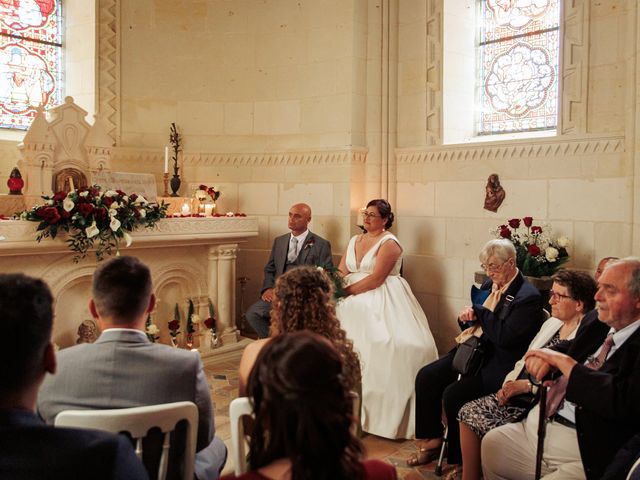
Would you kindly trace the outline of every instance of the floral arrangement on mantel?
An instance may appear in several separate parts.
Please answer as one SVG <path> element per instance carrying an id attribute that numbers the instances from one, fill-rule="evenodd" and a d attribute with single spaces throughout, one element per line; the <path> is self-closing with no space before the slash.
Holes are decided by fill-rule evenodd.
<path id="1" fill-rule="evenodd" d="M 209 187 L 203 184 L 202 183 L 194 193 L 194 197 L 200 201 L 205 201 L 208 195 L 213 202 L 217 201 L 220 196 L 221 192 L 213 187 Z"/>
<path id="2" fill-rule="evenodd" d="M 75 252 L 73 259 L 76 263 L 86 256 L 89 249 L 94 247 L 97 241 L 95 254 L 98 261 L 102 260 L 105 254 L 112 255 L 114 251 L 119 254 L 120 241 L 124 240 L 127 247 L 133 242 L 130 233 L 142 226 L 148 228 L 154 227 L 160 219 L 165 218 L 168 204 L 151 204 L 143 196 L 133 193 L 129 195 L 120 190 L 109 190 L 104 193 L 98 185 L 65 192 L 59 192 L 51 197 L 43 196 L 45 204 L 36 206 L 19 214 L 19 219 L 38 222 L 36 241 L 38 242 L 47 237 L 55 238 L 61 230 L 69 234 L 67 242 L 71 251 Z"/>
<path id="3" fill-rule="evenodd" d="M 541 226 L 533 225 L 533 217 L 524 217 L 523 219 L 515 218 L 508 220 L 507 224 L 501 225 L 490 232 L 497 238 L 504 238 L 509 240 L 514 244 L 517 254 L 517 266 L 523 275 L 533 277 L 543 277 L 553 275 L 570 258 L 567 249 L 570 240 L 563 236 L 552 238 L 550 225 Z"/>

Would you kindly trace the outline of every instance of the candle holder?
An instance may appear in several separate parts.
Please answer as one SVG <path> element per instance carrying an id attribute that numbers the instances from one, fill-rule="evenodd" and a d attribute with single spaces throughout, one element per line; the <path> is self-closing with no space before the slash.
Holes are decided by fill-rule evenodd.
<path id="1" fill-rule="evenodd" d="M 170 184 L 172 192 L 170 196 L 173 197 L 179 197 L 178 193 L 177 193 L 180 187 L 181 183 L 180 177 L 176 172 L 171 179 Z"/>
<path id="2" fill-rule="evenodd" d="M 169 195 L 168 189 L 169 183 L 169 173 L 167 172 L 166 171 L 163 175 L 164 190 L 163 195 L 164 197 L 168 197 Z"/>

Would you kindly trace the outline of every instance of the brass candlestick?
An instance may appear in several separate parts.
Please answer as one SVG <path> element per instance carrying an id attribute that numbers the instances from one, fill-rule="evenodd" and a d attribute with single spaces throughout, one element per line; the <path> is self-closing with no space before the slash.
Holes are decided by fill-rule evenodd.
<path id="1" fill-rule="evenodd" d="M 168 198 L 169 194 L 168 190 L 169 180 L 169 173 L 167 172 L 166 172 L 163 174 L 164 190 L 163 196 Z"/>

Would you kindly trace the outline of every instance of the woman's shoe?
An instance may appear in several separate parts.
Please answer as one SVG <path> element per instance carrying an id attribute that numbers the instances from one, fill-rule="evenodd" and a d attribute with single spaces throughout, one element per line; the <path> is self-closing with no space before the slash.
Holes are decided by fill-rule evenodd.
<path id="1" fill-rule="evenodd" d="M 409 467 L 413 467 L 430 463 L 438 458 L 441 447 L 435 447 L 431 448 L 419 448 L 417 452 L 407 459 L 407 464 Z"/>

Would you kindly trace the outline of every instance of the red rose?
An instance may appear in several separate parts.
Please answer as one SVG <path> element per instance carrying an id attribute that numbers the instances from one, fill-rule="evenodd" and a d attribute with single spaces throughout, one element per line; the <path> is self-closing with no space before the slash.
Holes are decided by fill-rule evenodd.
<path id="1" fill-rule="evenodd" d="M 205 319 L 203 323 L 204 323 L 205 327 L 210 329 L 214 327 L 215 325 L 215 321 L 212 317 L 208 317 L 210 318 Z"/>
<path id="2" fill-rule="evenodd" d="M 121 190 L 117 189 L 119 190 L 116 190 L 116 191 L 121 197 L 126 196 L 126 193 Z"/>
<path id="3" fill-rule="evenodd" d="M 523 220 L 524 225 L 527 227 L 531 227 L 533 219 L 532 217 L 524 217 Z"/>
<path id="4" fill-rule="evenodd" d="M 168 322 L 168 328 L 173 331 L 177 331 L 178 330 L 180 325 L 178 320 L 175 319 Z"/>
<path id="5" fill-rule="evenodd" d="M 56 207 L 49 207 L 43 207 L 37 210 L 38 215 L 40 215 L 43 219 L 45 221 L 51 225 L 58 223 L 60 221 L 61 217 Z"/>
<path id="6" fill-rule="evenodd" d="M 507 238 L 507 239 L 511 238 L 511 232 L 507 226 L 505 225 L 501 225 L 500 228 L 500 236 L 503 238 Z"/>
<path id="7" fill-rule="evenodd" d="M 200 185 L 199 186 L 199 190 L 207 191 L 208 189 L 208 187 L 206 185 L 202 184 Z"/>
<path id="8" fill-rule="evenodd" d="M 67 218 L 71 217 L 71 212 L 69 212 L 63 209 L 60 213 L 62 219 L 69 219 Z"/>
<path id="9" fill-rule="evenodd" d="M 94 207 L 92 204 L 88 203 L 79 203 L 77 207 L 78 211 L 82 216 L 86 218 L 87 217 L 94 211 Z"/>
<path id="10" fill-rule="evenodd" d="M 531 227 L 531 233 L 534 234 L 538 234 L 542 233 L 542 228 L 539 226 L 535 226 Z"/>
<path id="11" fill-rule="evenodd" d="M 529 245 L 528 248 L 528 253 L 532 256 L 538 256 L 540 253 L 541 252 L 539 247 L 536 245 Z"/>
<path id="12" fill-rule="evenodd" d="M 102 202 L 105 206 L 110 207 L 113 202 L 114 201 L 112 197 L 103 197 Z"/>
<path id="13" fill-rule="evenodd" d="M 98 208 L 93 210 L 95 211 L 93 212 L 96 219 L 97 220 L 101 220 L 106 218 L 108 214 L 106 209 L 102 208 Z"/>
<path id="14" fill-rule="evenodd" d="M 508 221 L 510 227 L 516 229 L 514 228 L 519 228 L 520 224 L 520 219 L 515 218 Z"/>
<path id="15" fill-rule="evenodd" d="M 135 202 L 137 200 L 138 196 L 136 193 L 134 193 L 129 196 L 129 200 L 132 202 Z"/>
<path id="16" fill-rule="evenodd" d="M 66 198 L 67 194 L 67 193 L 63 191 L 55 194 L 52 199 L 55 202 L 61 202 Z"/>
<path id="17" fill-rule="evenodd" d="M 99 189 L 96 189 L 98 188 L 92 186 L 92 187 L 89 188 L 89 192 L 92 197 L 95 197 L 99 195 Z"/>

